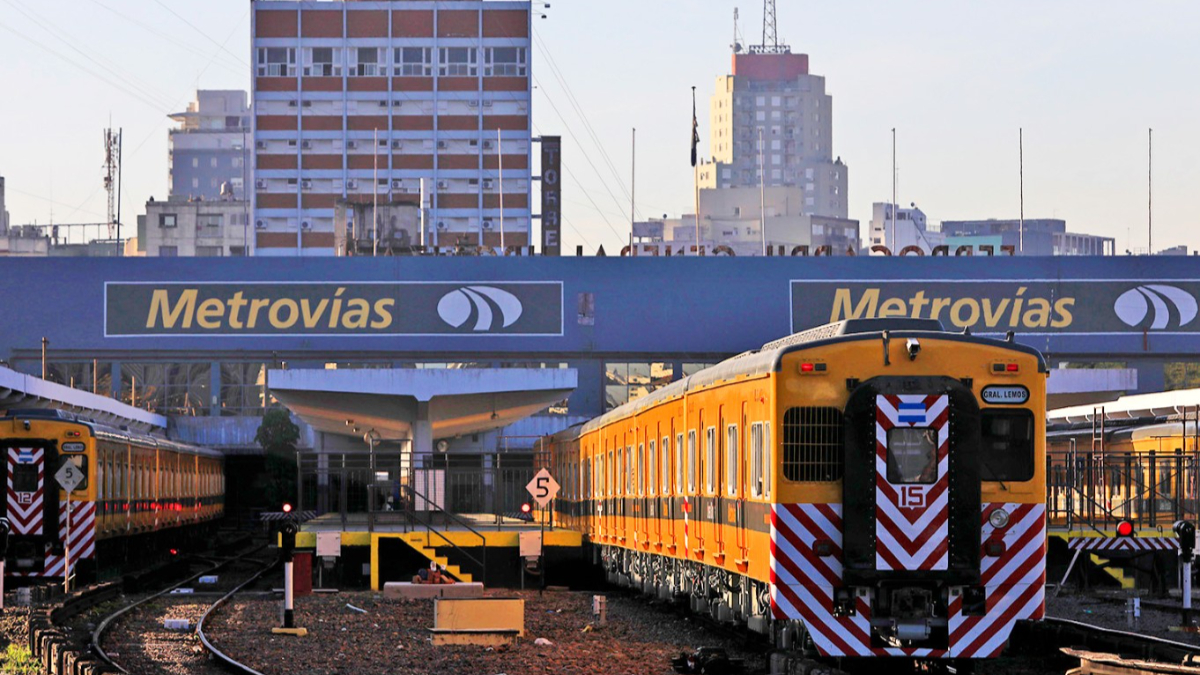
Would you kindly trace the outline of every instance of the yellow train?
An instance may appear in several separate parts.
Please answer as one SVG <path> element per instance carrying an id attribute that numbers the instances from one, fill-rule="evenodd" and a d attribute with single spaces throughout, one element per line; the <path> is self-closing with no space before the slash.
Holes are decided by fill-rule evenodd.
<path id="1" fill-rule="evenodd" d="M 6 571 L 11 577 L 62 578 L 69 562 L 72 573 L 90 576 L 103 552 L 132 556 L 151 544 L 183 533 L 221 518 L 224 508 L 224 461 L 222 453 L 94 423 L 60 410 L 12 410 L 0 419 L 0 452 L 4 457 L 5 499 L 0 500 L 0 517 L 8 520 L 11 529 Z M 55 477 L 68 465 L 77 485 L 68 495 Z"/>
<path id="2" fill-rule="evenodd" d="M 1045 564 L 1045 361 L 1037 351 L 1014 343 L 946 332 L 937 320 L 850 320 L 803 332 L 744 353 L 548 439 L 555 475 L 565 478 L 556 506 L 556 522 L 583 532 L 611 581 L 666 598 L 689 597 L 692 609 L 766 633 L 784 648 L 811 644 L 824 656 L 882 656 L 940 658 L 986 658 L 1000 654 L 1016 621 L 1043 617 Z"/>

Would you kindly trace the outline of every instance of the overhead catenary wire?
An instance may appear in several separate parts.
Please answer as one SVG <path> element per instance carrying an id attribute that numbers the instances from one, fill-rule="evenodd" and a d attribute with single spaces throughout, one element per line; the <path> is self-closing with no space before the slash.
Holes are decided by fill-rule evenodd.
<path id="1" fill-rule="evenodd" d="M 576 184 L 581 192 L 608 227 L 618 239 L 618 241 L 622 240 L 622 236 L 618 232 L 605 213 L 594 200 L 591 195 L 570 169 L 564 160 L 560 165 L 565 174 L 571 178 Z M 534 127 L 535 134 L 541 136 L 541 131 Z M 582 237 L 583 235 L 578 229 L 571 228 Z"/>
<path id="2" fill-rule="evenodd" d="M 199 57 L 210 58 L 209 54 L 201 49 L 186 42 L 181 41 L 177 35 L 171 35 L 149 23 L 140 20 L 104 3 L 99 0 L 92 0 L 93 3 L 138 27 L 167 41 L 174 47 L 184 49 Z M 217 59 L 214 63 L 240 76 L 244 76 L 248 65 L 244 61 L 235 63 L 224 59 Z"/>
<path id="3" fill-rule="evenodd" d="M 547 64 L 551 73 L 558 83 L 582 124 L 584 129 L 599 151 L 601 156 L 627 202 L 632 200 L 631 190 L 624 183 L 622 177 L 591 124 L 584 108 L 580 105 L 569 84 L 569 80 L 562 74 L 547 44 L 535 30 L 533 34 L 535 39 L 545 55 Z M 640 218 L 640 211 L 635 210 L 635 214 Z"/>
<path id="4" fill-rule="evenodd" d="M 199 34 L 218 46 L 219 49 L 223 51 L 248 68 L 250 67 L 250 62 L 226 48 L 224 43 L 220 43 L 215 39 L 199 28 L 185 17 L 178 13 L 169 6 L 160 0 L 154 0 L 157 4 L 165 9 L 190 27 Z"/>

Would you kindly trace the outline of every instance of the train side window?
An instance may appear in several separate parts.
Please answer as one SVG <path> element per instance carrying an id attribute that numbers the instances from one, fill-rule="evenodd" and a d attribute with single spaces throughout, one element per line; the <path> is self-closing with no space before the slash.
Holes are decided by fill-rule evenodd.
<path id="1" fill-rule="evenodd" d="M 645 494 L 646 474 L 645 449 L 645 444 L 643 443 L 638 445 L 637 452 L 637 464 L 636 468 L 637 494 L 641 496 Z"/>
<path id="2" fill-rule="evenodd" d="M 658 461 L 656 441 L 651 439 L 648 445 L 647 466 L 648 472 L 647 481 L 647 493 L 652 496 L 656 493 L 656 473 Z"/>
<path id="3" fill-rule="evenodd" d="M 1021 482 L 1031 480 L 1034 476 L 1034 416 L 1030 410 L 984 410 L 982 416 L 981 479 L 987 481 L 1012 481 Z"/>
<path id="4" fill-rule="evenodd" d="M 675 451 L 675 484 L 676 494 L 684 494 L 684 484 L 683 480 L 685 463 L 684 460 L 684 435 L 680 433 L 676 435 L 674 451 Z"/>
<path id="5" fill-rule="evenodd" d="M 614 451 L 610 451 L 608 457 L 607 480 L 608 493 L 610 496 L 616 494 L 616 480 L 618 476 L 616 468 L 615 456 Z"/>
<path id="6" fill-rule="evenodd" d="M 753 423 L 750 428 L 750 491 L 752 497 L 762 497 L 764 494 L 762 456 L 763 447 L 762 440 L 762 423 Z"/>
<path id="7" fill-rule="evenodd" d="M 705 479 L 706 493 L 713 494 L 717 491 L 717 480 L 716 427 L 708 427 L 706 430 L 706 436 L 705 455 L 704 459 L 705 465 Z"/>
<path id="8" fill-rule="evenodd" d="M 661 494 L 665 496 L 669 494 L 670 488 L 670 448 L 668 436 L 663 436 L 661 440 L 660 452 L 661 460 L 661 469 L 660 473 L 661 489 Z"/>
<path id="9" fill-rule="evenodd" d="M 783 454 L 783 476 L 790 481 L 805 482 L 834 481 L 842 479 L 844 448 L 842 439 L 843 421 L 842 411 L 832 407 L 795 407 L 787 410 L 784 415 L 782 448 Z"/>
<path id="10" fill-rule="evenodd" d="M 762 479 L 763 483 L 763 497 L 770 497 L 772 493 L 773 467 L 773 459 L 771 435 L 771 425 L 769 421 L 762 424 L 762 436 L 761 441 L 763 445 Z"/>
<path id="11" fill-rule="evenodd" d="M 634 447 L 631 445 L 626 448 L 625 471 L 625 494 L 631 496 L 635 494 L 635 472 L 636 466 L 634 452 Z"/>
<path id="12" fill-rule="evenodd" d="M 738 459 L 739 437 L 737 425 L 727 425 L 726 452 L 726 481 L 728 494 L 731 496 L 736 496 L 738 491 L 738 474 L 739 464 Z"/>
<path id="13" fill-rule="evenodd" d="M 687 463 L 687 486 L 689 494 L 697 491 L 697 434 L 695 430 L 688 430 Z"/>

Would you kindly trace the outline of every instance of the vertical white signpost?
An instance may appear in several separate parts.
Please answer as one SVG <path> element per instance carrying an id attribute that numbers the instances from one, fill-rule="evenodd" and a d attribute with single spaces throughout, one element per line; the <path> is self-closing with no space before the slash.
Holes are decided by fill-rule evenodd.
<path id="1" fill-rule="evenodd" d="M 66 493 L 66 533 L 64 539 L 65 560 L 64 579 L 64 592 L 69 592 L 72 574 L 70 545 L 71 537 L 71 494 L 84 478 L 83 472 L 69 458 L 64 460 L 62 465 L 55 475 L 56 480 Z"/>
<path id="2" fill-rule="evenodd" d="M 544 536 L 547 514 L 544 512 L 548 503 L 555 498 L 561 487 L 547 469 L 543 467 L 527 485 L 527 490 L 531 495 L 539 508 L 543 510 L 541 528 L 542 586 L 545 587 L 546 577 L 545 550 Z M 522 572 L 522 581 L 525 576 Z"/>

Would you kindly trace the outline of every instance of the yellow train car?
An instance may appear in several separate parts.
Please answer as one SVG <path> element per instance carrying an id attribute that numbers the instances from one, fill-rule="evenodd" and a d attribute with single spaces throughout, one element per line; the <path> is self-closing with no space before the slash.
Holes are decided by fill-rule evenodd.
<path id="1" fill-rule="evenodd" d="M 1041 619 L 1044 611 L 1045 543 L 1045 361 L 1037 351 L 1014 343 L 946 332 L 938 321 L 905 319 L 850 320 L 797 334 L 725 361 L 548 439 L 554 472 L 567 478 L 555 515 L 561 525 L 581 530 L 611 581 L 666 598 L 688 598 L 693 609 L 770 635 L 782 648 L 810 644 L 824 656 L 984 658 L 1000 654 L 1016 621 Z"/>
<path id="2" fill-rule="evenodd" d="M 69 563 L 72 573 L 86 577 L 94 572 L 98 559 L 110 552 L 121 559 L 142 549 L 157 536 L 176 537 L 217 520 L 224 514 L 224 456 L 219 452 L 102 425 L 59 410 L 12 410 L 0 419 L 0 453 L 4 458 L 5 499 L 0 500 L 0 518 L 8 518 L 11 530 L 6 571 L 11 576 L 29 578 L 63 578 Z M 69 495 L 54 477 L 68 464 L 74 466 L 80 479 Z"/>

